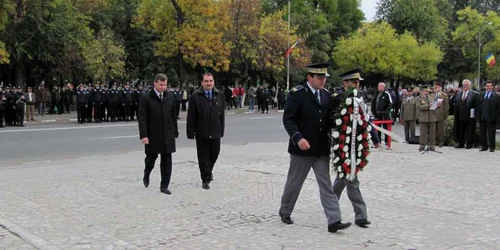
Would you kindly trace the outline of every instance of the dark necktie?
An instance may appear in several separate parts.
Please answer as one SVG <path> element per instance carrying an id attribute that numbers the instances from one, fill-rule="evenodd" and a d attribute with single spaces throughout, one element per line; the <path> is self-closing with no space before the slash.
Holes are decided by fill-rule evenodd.
<path id="1" fill-rule="evenodd" d="M 207 92 L 207 96 L 209 100 L 212 100 L 211 92 L 209 92 L 211 91 Z"/>
<path id="2" fill-rule="evenodd" d="M 318 92 L 320 91 L 316 91 L 315 94 L 316 101 L 320 106 L 321 104 L 321 99 L 320 101 L 319 96 Z"/>
<path id="3" fill-rule="evenodd" d="M 163 93 L 160 93 L 160 100 L 163 101 Z"/>

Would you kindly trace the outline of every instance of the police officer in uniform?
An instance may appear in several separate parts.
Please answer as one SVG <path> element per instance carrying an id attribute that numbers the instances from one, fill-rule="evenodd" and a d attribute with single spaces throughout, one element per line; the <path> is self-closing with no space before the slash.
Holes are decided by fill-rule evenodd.
<path id="1" fill-rule="evenodd" d="M 25 95 L 22 91 L 22 87 L 18 87 L 15 97 L 16 101 L 15 102 L 16 109 L 15 118 L 15 125 L 23 127 L 24 125 L 24 116 L 26 99 Z"/>
<path id="2" fill-rule="evenodd" d="M 111 122 L 115 122 L 118 120 L 120 103 L 121 101 L 121 92 L 118 90 L 117 85 L 115 82 L 112 88 L 109 92 L 109 96 L 111 108 L 110 111 L 111 109 L 110 117 L 111 115 Z"/>
<path id="3" fill-rule="evenodd" d="M 80 84 L 76 92 L 77 113 L 77 120 L 79 124 L 84 124 L 86 120 L 86 108 L 88 104 L 88 95 L 84 88 L 82 84 Z"/>
<path id="4" fill-rule="evenodd" d="M 360 183 L 357 176 L 352 182 L 348 180 L 337 177 L 334 182 L 333 187 L 334 192 L 339 200 L 342 193 L 345 188 L 347 188 L 347 193 L 348 197 L 352 204 L 354 210 L 355 216 L 355 224 L 361 227 L 365 227 L 371 223 L 367 218 L 367 213 L 366 204 L 359 189 Z M 359 89 L 359 82 L 364 79 L 360 75 L 361 69 L 355 69 L 348 72 L 339 75 L 343 81 L 344 90 L 355 89 Z M 340 94 L 334 94 L 333 107 L 338 107 L 340 103 L 345 101 L 345 90 Z M 358 91 L 358 98 L 362 98 L 362 93 Z M 340 110 L 337 110 L 333 112 L 340 112 Z"/>
<path id="5" fill-rule="evenodd" d="M 14 125 L 14 121 L 16 109 L 15 104 L 16 99 L 15 98 L 15 93 L 14 91 L 15 87 L 11 87 L 10 85 L 6 87 L 6 95 L 5 93 L 6 99 L 6 115 L 5 119 L 7 127 L 8 126 L 12 126 Z"/>
<path id="6" fill-rule="evenodd" d="M 320 197 L 328 222 L 328 231 L 332 233 L 350 227 L 351 223 L 342 223 L 339 203 L 337 197 L 333 192 L 329 169 L 330 156 L 330 120 L 329 115 L 332 108 L 333 97 L 324 89 L 329 63 L 308 65 L 307 83 L 296 87 L 288 94 L 283 117 L 283 124 L 290 137 L 288 149 L 290 156 L 290 165 L 279 212 L 282 221 L 286 224 L 293 224 L 291 216 L 303 184 L 311 168 L 314 171 L 320 192 Z"/>
<path id="7" fill-rule="evenodd" d="M 129 83 L 125 83 L 125 88 L 122 93 L 123 103 L 122 102 L 123 108 L 123 117 L 124 121 L 130 121 L 131 113 L 131 106 L 134 100 L 133 95 L 133 91 L 128 87 L 130 87 Z"/>
<path id="8" fill-rule="evenodd" d="M 109 113 L 110 115 L 109 108 L 110 104 L 109 103 L 109 92 L 108 87 L 104 84 L 101 85 L 101 86 L 103 97 L 103 103 L 101 107 L 101 113 L 100 111 L 101 117 L 100 115 L 101 121 L 109 122 Z"/>
<path id="9" fill-rule="evenodd" d="M 102 122 L 101 117 L 101 108 L 103 104 L 103 92 L 101 88 L 99 83 L 97 83 L 96 82 L 95 87 L 92 91 L 92 102 L 94 109 L 94 120 L 96 123 L 100 123 Z"/>

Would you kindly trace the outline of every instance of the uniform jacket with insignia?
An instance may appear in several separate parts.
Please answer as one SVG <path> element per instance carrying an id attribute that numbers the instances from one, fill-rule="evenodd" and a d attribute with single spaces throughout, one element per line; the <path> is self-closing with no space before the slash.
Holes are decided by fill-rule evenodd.
<path id="1" fill-rule="evenodd" d="M 418 119 L 419 119 L 419 110 L 417 107 L 417 102 L 418 98 L 416 98 L 412 96 L 409 101 L 407 96 L 401 99 L 401 112 L 400 119 L 404 121 L 414 121 Z"/>
<path id="2" fill-rule="evenodd" d="M 446 93 L 440 92 L 441 93 L 437 93 L 433 96 L 437 99 L 442 99 L 442 102 L 441 107 L 437 108 L 435 112 L 436 114 L 436 121 L 444 121 L 448 118 L 450 105 L 449 104 L 449 99 Z"/>
<path id="3" fill-rule="evenodd" d="M 436 122 L 436 111 L 434 110 L 430 110 L 430 108 L 433 104 L 435 102 L 435 98 L 432 94 L 427 96 L 421 95 L 418 99 L 418 106 L 420 111 L 419 120 L 420 123 L 431 122 Z"/>
<path id="4" fill-rule="evenodd" d="M 321 105 L 317 103 L 316 98 L 309 87 L 307 83 L 293 89 L 288 94 L 283 117 L 283 123 L 286 130 L 290 137 L 288 152 L 295 155 L 314 157 L 329 156 L 330 152 L 330 138 L 331 124 L 329 116 L 330 112 L 333 108 L 333 98 L 330 93 L 325 90 L 319 90 L 321 101 Z M 311 146 L 309 150 L 303 151 L 299 148 L 298 143 L 303 138 L 307 140 Z"/>

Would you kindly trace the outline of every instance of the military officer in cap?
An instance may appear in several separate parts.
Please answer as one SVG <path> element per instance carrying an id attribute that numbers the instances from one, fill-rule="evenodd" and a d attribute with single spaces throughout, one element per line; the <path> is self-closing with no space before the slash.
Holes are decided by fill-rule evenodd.
<path id="1" fill-rule="evenodd" d="M 110 109 L 111 113 L 110 111 L 111 122 L 115 122 L 118 120 L 119 112 L 119 108 L 121 100 L 121 93 L 118 89 L 118 87 L 116 83 L 114 83 L 111 90 L 109 91 L 109 95 Z"/>
<path id="2" fill-rule="evenodd" d="M 429 146 L 429 151 L 435 151 L 436 137 L 436 110 L 431 110 L 432 105 L 436 102 L 435 96 L 430 94 L 431 92 L 430 87 L 424 87 L 420 96 L 417 102 L 420 113 L 419 112 L 420 132 L 420 144 L 419 151 L 424 151 L 426 146 Z"/>
<path id="3" fill-rule="evenodd" d="M 86 121 L 86 110 L 88 103 L 89 94 L 84 89 L 84 87 L 81 83 L 76 91 L 77 115 L 77 118 L 78 124 L 84 124 Z"/>
<path id="4" fill-rule="evenodd" d="M 329 116 L 332 102 L 331 94 L 324 89 L 329 63 L 308 65 L 307 82 L 292 89 L 288 95 L 283 117 L 284 126 L 290 137 L 288 149 L 290 156 L 290 165 L 279 212 L 282 221 L 287 224 L 293 224 L 291 216 L 303 184 L 311 168 L 314 171 L 320 192 L 320 197 L 328 222 L 328 231 L 333 232 L 349 228 L 352 223 L 342 223 L 338 200 L 333 191 L 329 170 L 330 136 Z"/>
<path id="5" fill-rule="evenodd" d="M 333 184 L 333 190 L 337 197 L 337 199 L 340 199 L 342 193 L 345 188 L 347 188 L 347 193 L 348 197 L 352 204 L 354 210 L 355 216 L 355 224 L 361 227 L 365 227 L 371 223 L 368 219 L 366 205 L 359 188 L 360 184 L 358 177 L 356 176 L 353 181 L 348 180 L 337 176 Z M 345 101 L 346 96 L 345 95 L 346 91 L 358 89 L 360 81 L 364 79 L 360 77 L 361 69 L 355 69 L 348 72 L 338 75 L 342 78 L 344 90 L 339 94 L 333 94 L 333 107 L 338 107 L 340 103 Z M 358 98 L 362 98 L 361 92 L 358 92 Z M 340 110 L 332 110 L 332 112 L 340 112 Z M 334 127 L 333 120 L 331 126 Z M 351 135 L 354 137 L 355 135 Z"/>
<path id="6" fill-rule="evenodd" d="M 434 82 L 434 97 L 437 99 L 435 100 L 440 102 L 439 107 L 435 110 L 436 116 L 436 143 L 439 147 L 443 147 L 444 143 L 445 135 L 444 127 L 445 129 L 444 123 L 447 119 L 449 114 L 449 99 L 447 94 L 442 91 L 443 84 L 439 82 Z"/>
<path id="7" fill-rule="evenodd" d="M 100 84 L 98 81 L 95 85 L 94 90 L 93 88 L 91 96 L 92 100 L 93 111 L 94 117 L 94 122 L 96 123 L 100 123 L 102 122 L 101 117 L 101 108 L 103 104 L 104 101 L 103 96 L 103 92 L 101 88 L 100 89 Z"/>

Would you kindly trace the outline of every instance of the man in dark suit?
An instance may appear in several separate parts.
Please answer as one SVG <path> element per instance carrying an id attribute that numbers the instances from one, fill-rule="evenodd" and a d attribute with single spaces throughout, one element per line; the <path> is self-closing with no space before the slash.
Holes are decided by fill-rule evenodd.
<path id="1" fill-rule="evenodd" d="M 145 146 L 145 167 L 143 181 L 145 187 L 149 187 L 149 178 L 159 154 L 161 155 L 161 176 L 160 191 L 166 194 L 171 194 L 171 191 L 168 189 L 170 181 L 172 169 L 172 153 L 176 152 L 175 140 L 178 136 L 178 130 L 177 121 L 175 113 L 174 98 L 170 91 L 166 91 L 167 85 L 167 76 L 163 74 L 157 74 L 154 79 L 154 87 L 149 94 L 144 94 L 141 98 L 139 105 L 138 120 L 140 136 L 141 141 Z"/>
<path id="2" fill-rule="evenodd" d="M 456 96 L 455 102 L 454 113 L 454 126 L 455 138 L 458 144 L 455 148 L 464 148 L 471 149 L 474 145 L 475 126 L 476 121 L 475 116 L 475 108 L 476 98 L 478 93 L 471 89 L 471 84 L 470 80 L 465 79 L 462 83 L 462 91 L 458 92 Z"/>
<path id="3" fill-rule="evenodd" d="M 187 118 L 187 135 L 188 139 L 196 139 L 197 155 L 203 189 L 210 189 L 209 183 L 213 180 L 213 169 L 219 155 L 221 139 L 224 135 L 225 123 L 225 116 L 224 112 L 225 102 L 223 93 L 214 88 L 215 83 L 213 74 L 209 73 L 205 73 L 202 77 L 201 87 L 190 96 Z"/>
<path id="4" fill-rule="evenodd" d="M 496 123 L 498 118 L 500 114 L 500 96 L 496 95 L 493 91 L 493 85 L 492 81 L 487 81 L 485 85 L 485 91 L 477 96 L 477 103 L 476 107 L 477 113 L 477 118 L 480 123 L 480 133 L 479 135 L 480 139 L 481 147 L 480 151 L 486 151 L 489 145 L 490 152 L 494 152 L 495 148 Z"/>
<path id="5" fill-rule="evenodd" d="M 342 223 L 338 199 L 333 191 L 330 173 L 330 142 L 331 120 L 329 115 L 333 108 L 333 98 L 329 92 L 324 89 L 329 63 L 308 65 L 307 82 L 292 89 L 288 95 L 283 116 L 283 124 L 290 138 L 288 148 L 290 156 L 290 164 L 287 178 L 281 201 L 281 206 L 279 212 L 282 221 L 286 224 L 293 224 L 291 216 L 303 184 L 311 168 L 314 172 L 320 192 L 320 197 L 328 222 L 328 231 L 332 233 L 350 227 L 351 223 Z"/>

